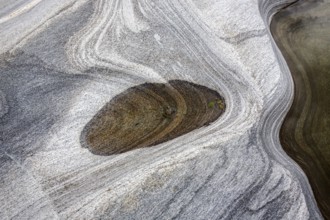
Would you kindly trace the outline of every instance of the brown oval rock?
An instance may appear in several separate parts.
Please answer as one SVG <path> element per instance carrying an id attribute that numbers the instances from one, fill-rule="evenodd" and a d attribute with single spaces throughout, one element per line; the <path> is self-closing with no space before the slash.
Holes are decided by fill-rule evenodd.
<path id="1" fill-rule="evenodd" d="M 147 83 L 132 87 L 120 94 L 116 96 L 99 111 L 84 128 L 81 137 L 81 142 L 83 146 L 88 148 L 92 153 L 99 155 L 108 155 L 121 153 L 138 148 L 146 147 L 154 145 L 170 140 L 187 133 L 195 129 L 208 125 L 219 117 L 224 112 L 225 108 L 224 98 L 217 92 L 206 87 L 185 81 L 177 80 L 173 80 L 166 84 L 156 83 Z"/>

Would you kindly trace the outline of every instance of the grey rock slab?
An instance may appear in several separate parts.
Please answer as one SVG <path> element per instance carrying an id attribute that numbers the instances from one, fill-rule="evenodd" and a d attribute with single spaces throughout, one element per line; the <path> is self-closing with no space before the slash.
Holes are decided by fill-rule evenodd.
<path id="1" fill-rule="evenodd" d="M 273 13 L 290 1 L 260 0 L 218 0 L 176 0 L 66 1 L 32 0 L 24 3 L 20 1 L 0 2 L 0 113 L 0 166 L 1 178 L 0 211 L 1 219 L 322 219 L 305 175 L 297 165 L 283 152 L 278 139 L 279 127 L 292 99 L 293 86 L 290 74 L 284 60 L 269 34 L 268 25 Z M 147 82 L 163 83 L 175 79 L 185 80 L 206 86 L 219 92 L 226 99 L 227 111 L 212 124 L 153 147 L 134 150 L 123 154 L 108 156 L 98 156 L 81 147 L 79 136 L 84 127 L 99 110 L 113 97 L 130 87 Z"/>

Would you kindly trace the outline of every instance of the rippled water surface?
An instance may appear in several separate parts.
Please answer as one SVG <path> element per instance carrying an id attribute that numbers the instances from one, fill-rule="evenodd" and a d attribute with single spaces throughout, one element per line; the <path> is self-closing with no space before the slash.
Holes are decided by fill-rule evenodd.
<path id="1" fill-rule="evenodd" d="M 285 150 L 303 169 L 307 175 L 312 186 L 317 201 L 321 211 L 326 219 L 330 219 L 330 0 L 323 1 L 299 1 L 284 9 L 275 15 L 272 21 L 271 26 L 272 33 L 288 64 L 291 71 L 295 86 L 295 92 L 293 104 L 287 116 L 281 129 L 280 136 L 282 145 Z"/>

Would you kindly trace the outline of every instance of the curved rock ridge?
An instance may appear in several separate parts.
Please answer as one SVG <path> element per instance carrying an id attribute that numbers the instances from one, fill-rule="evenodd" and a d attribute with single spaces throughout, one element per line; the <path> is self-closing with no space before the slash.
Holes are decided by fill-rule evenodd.
<path id="1" fill-rule="evenodd" d="M 101 109 L 85 127 L 81 137 L 82 145 L 85 146 L 92 152 L 99 155 L 108 155 L 126 152 L 133 149 L 155 145 L 170 140 L 200 127 L 208 125 L 219 117 L 225 110 L 225 100 L 216 91 L 208 89 L 207 87 L 180 80 L 171 80 L 167 84 L 147 83 L 132 87 L 115 97 Z"/>
<path id="2" fill-rule="evenodd" d="M 43 0 L 32 9 L 0 25 L 1 54 L 0 59 L 0 88 L 6 96 L 8 111 L 0 120 L 0 133 L 2 140 L 0 154 L 0 175 L 4 184 L 0 184 L 0 219 L 310 219 L 321 219 L 305 175 L 281 149 L 278 139 L 278 133 L 281 121 L 289 106 L 292 95 L 292 82 L 284 61 L 267 33 L 270 15 L 285 1 L 227 0 L 165 0 L 77 1 L 71 6 L 61 1 Z M 146 83 L 165 83 L 171 80 L 180 80 L 206 86 L 222 95 L 226 102 L 226 110 L 219 118 L 208 125 L 149 148 L 141 148 L 105 157 L 93 154 L 81 145 L 81 134 L 86 126 L 110 100 L 130 88 Z M 50 6 L 55 3 L 58 7 L 36 7 L 41 5 Z"/>
<path id="3" fill-rule="evenodd" d="M 280 140 L 285 151 L 302 167 L 308 178 L 321 211 L 325 219 L 330 219 L 330 126 L 328 125 L 330 120 L 330 104 L 328 94 L 330 83 L 329 71 L 330 65 L 328 58 L 330 50 L 330 0 L 325 1 L 311 2 L 298 2 L 282 10 L 274 16 L 271 25 L 271 31 L 285 58 L 291 71 L 293 79 L 295 83 L 295 91 L 293 104 L 283 123 L 280 134 Z"/>
<path id="4" fill-rule="evenodd" d="M 273 38 L 271 38 L 272 45 L 279 64 L 282 71 L 282 84 L 283 88 L 278 88 L 278 96 L 281 97 L 281 102 L 270 103 L 270 110 L 266 114 L 266 121 L 264 128 L 268 126 L 271 128 L 272 138 L 266 138 L 267 135 L 264 131 L 264 140 L 268 141 L 270 148 L 268 150 L 275 159 L 283 164 L 298 177 L 304 192 L 305 197 L 307 201 L 310 213 L 313 218 L 322 219 L 322 216 L 316 203 L 311 187 L 305 174 L 300 167 L 288 157 L 282 148 L 279 139 L 279 134 L 284 117 L 290 109 L 293 100 L 294 92 L 294 86 L 290 70 L 281 52 Z M 279 10 L 295 3 L 298 1 L 269 1 L 265 0 L 259 2 L 259 7 L 261 14 L 264 18 L 266 24 L 270 26 L 272 16 Z M 274 127 L 274 121 L 277 122 Z M 270 36 L 271 34 L 268 28 Z"/>

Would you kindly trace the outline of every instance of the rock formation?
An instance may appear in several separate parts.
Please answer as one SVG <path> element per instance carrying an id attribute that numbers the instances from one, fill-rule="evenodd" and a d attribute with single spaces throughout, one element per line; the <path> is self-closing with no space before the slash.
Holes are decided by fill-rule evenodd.
<path id="1" fill-rule="evenodd" d="M 303 172 L 284 152 L 279 143 L 278 135 L 281 122 L 290 105 L 293 92 L 292 80 L 285 63 L 269 34 L 269 23 L 272 15 L 277 9 L 290 3 L 289 1 L 261 0 L 138 0 L 54 1 L 48 0 L 8 1 L 0 0 L 0 145 L 0 172 L 1 180 L 0 213 L 1 219 L 310 219 L 321 219 L 311 189 Z M 85 127 L 101 109 L 115 97 L 130 88 L 147 83 L 166 84 L 172 80 L 180 80 L 206 87 L 223 96 L 227 108 L 220 117 L 207 126 L 202 126 L 151 147 L 136 148 L 119 154 L 97 155 L 82 146 L 81 135 Z"/>

